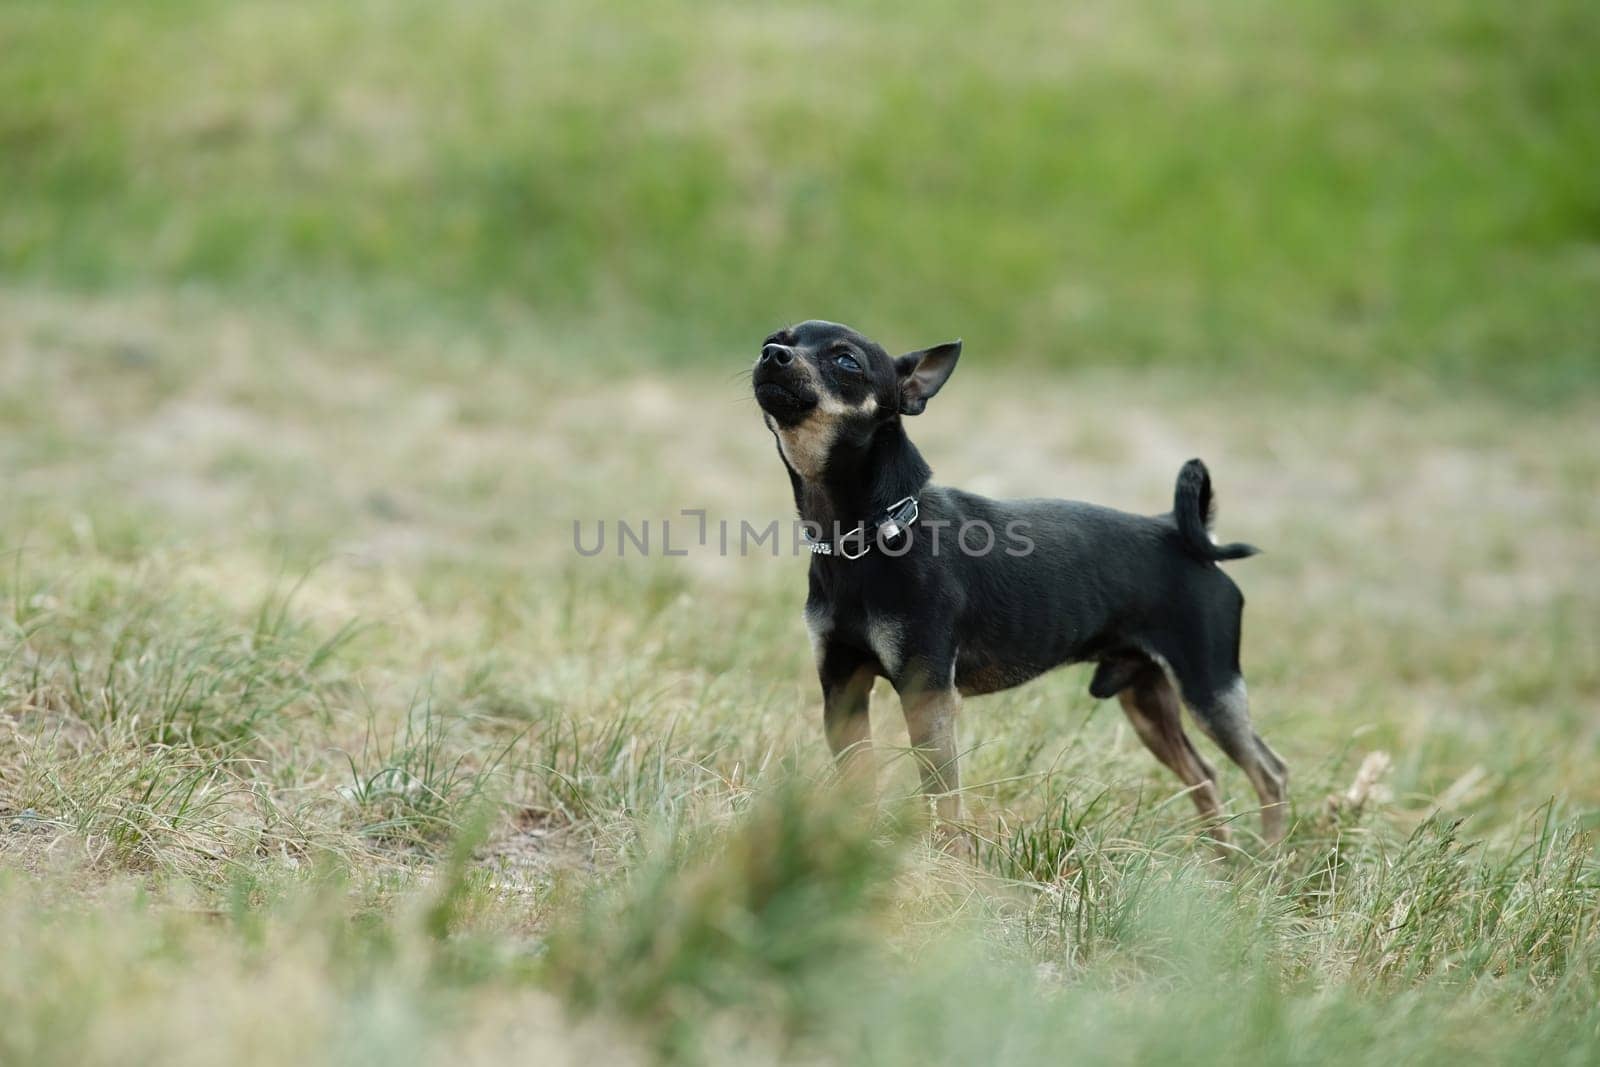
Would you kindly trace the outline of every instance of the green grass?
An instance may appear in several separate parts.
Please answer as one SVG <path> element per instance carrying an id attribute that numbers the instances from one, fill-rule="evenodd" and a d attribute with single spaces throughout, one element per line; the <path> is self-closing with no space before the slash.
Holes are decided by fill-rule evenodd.
<path id="1" fill-rule="evenodd" d="M 960 6 L 347 2 L 0 3 L 0 1042 L 0 1063 L 1139 1063 L 1585 1063 L 1600 1057 L 1600 394 L 1600 67 L 1593 5 L 1363 2 Z M 1244 847 L 1219 860 L 1175 784 L 1074 668 L 962 710 L 971 856 L 945 853 L 927 832 L 893 694 L 880 684 L 872 719 L 883 756 L 875 804 L 831 781 L 804 626 L 802 559 L 576 555 L 571 523 L 670 518 L 686 507 L 761 528 L 793 503 L 739 371 L 773 322 L 814 315 L 847 319 L 899 346 L 965 336 L 963 368 L 915 429 L 941 480 L 998 496 L 1060 494 L 1148 512 L 1165 507 L 1180 462 L 1204 455 L 1223 498 L 1219 532 L 1267 549 L 1230 569 L 1249 597 L 1243 654 L 1259 729 L 1292 765 L 1293 828 L 1281 850 L 1262 851 L 1244 778 L 1223 765 L 1222 791 Z"/>
<path id="2" fill-rule="evenodd" d="M 271 316 L 219 297 L 80 297 L 30 290 L 0 296 L 0 370 L 10 405 L 0 624 L 0 1059 L 37 1063 L 579 1060 L 973 1062 L 999 1053 L 1016 1062 L 1190 1060 L 1587 1062 L 1600 1044 L 1596 997 L 1600 600 L 1593 531 L 1600 518 L 1600 418 L 1583 396 L 1533 419 L 1525 405 L 1418 393 L 1294 392 L 1127 371 L 1044 378 L 992 368 L 957 379 L 917 427 L 943 477 L 1000 494 L 1053 491 L 1146 510 L 1162 506 L 1180 461 L 1204 453 L 1224 495 L 1220 530 L 1269 550 L 1232 570 L 1248 594 L 1245 659 L 1260 728 L 1293 766 L 1294 827 L 1282 852 L 1256 853 L 1249 788 L 1230 766 L 1222 783 L 1247 851 L 1224 863 L 1197 837 L 1188 802 L 1075 669 L 966 706 L 963 727 L 974 856 L 945 856 L 921 831 L 893 695 L 880 688 L 874 724 L 887 754 L 879 813 L 830 784 L 800 614 L 803 561 L 780 557 L 578 558 L 571 518 L 668 516 L 684 505 L 759 524 L 789 512 L 788 490 L 740 379 L 698 371 L 610 378 L 533 332 L 462 339 L 439 361 L 436 334 Z M 1352 786 L 1378 751 L 1393 761 Z"/>
<path id="3" fill-rule="evenodd" d="M 772 6 L 646 3 L 190 3 L 9 3 L 0 14 L 0 273 L 79 289 L 197 283 L 308 305 L 371 303 L 379 320 L 422 299 L 479 323 L 522 311 L 626 363 L 717 363 L 780 321 L 819 315 L 855 322 L 905 348 L 959 334 L 992 360 L 1061 366 L 1133 362 L 1360 381 L 1379 375 L 1508 386 L 1546 400 L 1595 383 L 1600 231 L 1600 72 L 1600 21 L 1584 0 L 1511 7 L 1470 0 L 1295 4 L 1029 3 L 980 20 L 965 4 Z"/>

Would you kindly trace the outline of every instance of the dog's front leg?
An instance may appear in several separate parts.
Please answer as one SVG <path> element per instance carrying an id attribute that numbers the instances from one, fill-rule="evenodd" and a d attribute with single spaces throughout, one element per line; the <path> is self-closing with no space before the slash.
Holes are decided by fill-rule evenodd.
<path id="1" fill-rule="evenodd" d="M 864 653 L 842 645 L 829 644 L 819 654 L 819 673 L 824 703 L 824 728 L 827 741 L 842 773 L 852 777 L 864 777 L 871 772 L 870 694 L 877 675 L 872 662 Z"/>
<path id="2" fill-rule="evenodd" d="M 923 793 L 934 798 L 939 819 L 947 823 L 959 822 L 961 815 L 960 784 L 956 735 L 956 720 L 961 701 L 949 667 L 925 663 L 912 665 L 901 682 L 897 685 L 913 751 L 921 766 Z"/>

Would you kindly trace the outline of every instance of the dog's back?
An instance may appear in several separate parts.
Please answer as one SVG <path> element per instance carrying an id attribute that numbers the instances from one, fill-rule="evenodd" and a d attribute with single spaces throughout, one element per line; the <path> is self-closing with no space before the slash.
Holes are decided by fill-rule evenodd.
<path id="1" fill-rule="evenodd" d="M 1162 654 L 1190 632 L 1236 632 L 1242 598 L 1233 582 L 1211 562 L 1196 558 L 1173 515 L 1143 516 L 1083 502 L 1053 499 L 995 500 L 944 487 L 930 487 L 924 495 L 924 513 L 948 531 L 938 547 L 941 566 L 929 568 L 925 580 L 937 587 L 949 582 L 951 595 L 959 596 L 957 686 L 973 695 L 1013 686 L 1060 665 L 1136 652 Z M 969 551 L 986 546 L 988 529 L 995 531 L 995 544 L 987 551 Z M 960 538 L 962 527 L 978 532 Z"/>

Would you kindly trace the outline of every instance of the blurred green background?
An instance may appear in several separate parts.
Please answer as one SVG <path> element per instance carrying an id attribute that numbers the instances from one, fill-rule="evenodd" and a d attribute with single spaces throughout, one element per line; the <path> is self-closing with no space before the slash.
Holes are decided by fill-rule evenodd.
<path id="1" fill-rule="evenodd" d="M 94 292 L 194 284 L 302 309 L 340 303 L 386 319 L 402 308 L 483 326 L 529 314 L 597 357 L 658 363 L 736 361 L 776 320 L 839 317 L 905 347 L 961 334 L 985 359 L 1034 365 L 1157 364 L 1317 381 L 1477 383 L 1541 400 L 1600 382 L 1600 12 L 1594 1 L 1370 0 L 1163 2 L 840 4 L 545 2 L 6 2 L 0 5 L 0 271 L 11 283 Z"/>

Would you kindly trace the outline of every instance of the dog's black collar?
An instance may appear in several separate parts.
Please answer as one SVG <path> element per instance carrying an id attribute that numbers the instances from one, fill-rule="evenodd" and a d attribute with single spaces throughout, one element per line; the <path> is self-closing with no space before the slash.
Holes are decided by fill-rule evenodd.
<path id="1" fill-rule="evenodd" d="M 876 541 L 892 541 L 906 535 L 919 514 L 919 502 L 915 496 L 908 496 L 888 507 L 873 527 L 873 535 L 869 537 L 868 526 L 864 523 L 835 541 L 820 541 L 813 538 L 808 531 L 802 531 L 803 538 L 813 555 L 838 556 L 848 560 L 858 559 L 870 552 Z"/>

